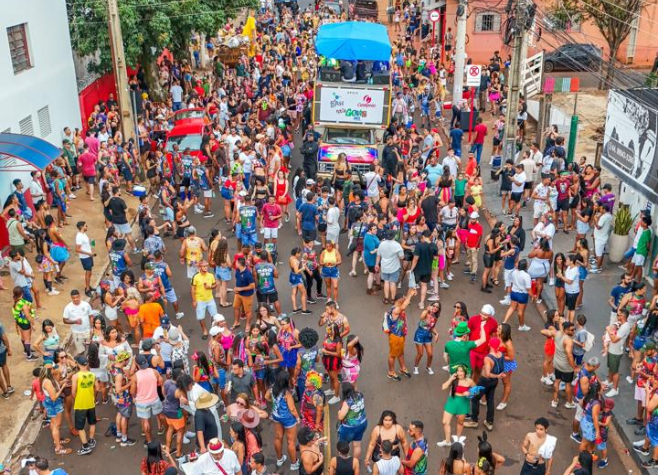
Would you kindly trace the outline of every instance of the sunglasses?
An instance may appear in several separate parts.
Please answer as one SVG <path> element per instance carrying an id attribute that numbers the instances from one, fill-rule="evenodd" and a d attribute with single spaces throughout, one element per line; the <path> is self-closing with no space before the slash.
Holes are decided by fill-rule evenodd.
<path id="1" fill-rule="evenodd" d="M 459 305 L 454 305 L 454 308 L 457 309 L 461 309 L 461 306 Z"/>

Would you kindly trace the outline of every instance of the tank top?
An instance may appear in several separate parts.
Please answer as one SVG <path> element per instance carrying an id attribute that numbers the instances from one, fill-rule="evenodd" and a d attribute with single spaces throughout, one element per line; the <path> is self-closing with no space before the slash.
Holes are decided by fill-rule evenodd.
<path id="1" fill-rule="evenodd" d="M 565 352 L 563 344 L 565 336 L 563 333 L 559 332 L 555 337 L 555 345 L 554 364 L 554 368 L 562 372 L 568 373 L 572 371 L 572 368 L 569 363 Z"/>
<path id="2" fill-rule="evenodd" d="M 327 250 L 324 251 L 324 265 L 329 266 L 335 266 L 337 262 L 337 258 L 336 249 L 335 249 L 331 251 Z"/>
<path id="3" fill-rule="evenodd" d="M 192 239 L 187 239 L 186 244 L 186 260 L 188 265 L 196 265 L 200 260 L 201 262 L 202 255 L 201 240 L 196 238 Z"/>
<path id="4" fill-rule="evenodd" d="M 322 399 L 324 405 L 326 401 L 326 398 L 323 392 L 318 390 L 310 390 L 306 389 L 302 395 L 302 398 L 300 408 L 300 414 L 303 424 L 315 430 L 315 426 L 317 418 L 317 409 L 313 401 L 314 397 L 319 395 Z"/>
<path id="5" fill-rule="evenodd" d="M 342 422 L 342 425 L 350 427 L 356 427 L 366 422 L 365 401 L 363 395 L 357 392 L 355 397 L 347 398 L 346 403 L 348 406 L 348 411 Z"/>
<path id="6" fill-rule="evenodd" d="M 298 354 L 301 361 L 300 370 L 299 374 L 298 379 L 303 379 L 305 382 L 307 371 L 315 369 L 318 352 L 317 345 L 309 349 L 303 347 L 299 349 Z"/>
<path id="7" fill-rule="evenodd" d="M 16 302 L 12 308 L 12 315 L 16 323 L 20 325 L 29 325 L 30 321 L 28 316 L 24 314 L 23 307 L 26 305 L 30 305 L 30 302 L 22 298 Z M 30 317 L 35 318 L 35 311 L 32 306 L 30 312 Z"/>
<path id="8" fill-rule="evenodd" d="M 138 370 L 135 374 L 137 385 L 137 391 L 135 397 L 135 404 L 144 404 L 152 402 L 158 398 L 157 387 L 157 380 L 156 373 L 150 368 L 143 370 Z"/>
<path id="9" fill-rule="evenodd" d="M 504 371 L 504 356 L 496 357 L 488 353 L 486 357 L 492 360 L 494 364 L 489 374 L 496 375 L 501 375 Z M 482 379 L 493 380 L 497 381 L 497 379 L 492 378 L 488 378 L 482 377 Z"/>
<path id="10" fill-rule="evenodd" d="M 165 291 L 169 291 L 172 289 L 172 285 L 168 275 L 166 274 L 167 264 L 163 261 L 158 262 L 154 262 L 155 266 L 155 273 L 161 280 Z"/>
<path id="11" fill-rule="evenodd" d="M 9 237 L 9 241 L 10 245 L 19 246 L 25 244 L 25 240 L 24 239 L 18 230 L 18 226 L 19 222 L 17 219 L 13 218 L 7 221 L 6 227 L 8 231 Z"/>
<path id="12" fill-rule="evenodd" d="M 275 269 L 274 265 L 267 262 L 263 262 L 255 265 L 254 269 L 257 277 L 257 289 L 260 294 L 267 294 L 274 293 L 276 290 L 274 278 L 274 273 Z"/>
<path id="13" fill-rule="evenodd" d="M 336 465 L 336 472 L 335 470 L 336 475 L 354 475 L 353 462 L 353 457 L 344 458 L 337 454 L 336 460 L 337 464 Z"/>
<path id="14" fill-rule="evenodd" d="M 272 415 L 277 418 L 284 419 L 292 416 L 290 409 L 287 402 L 286 396 L 289 391 L 283 391 L 273 399 L 272 411 Z"/>
<path id="15" fill-rule="evenodd" d="M 127 269 L 127 265 L 125 259 L 123 251 L 111 251 L 109 254 L 112 270 L 112 274 L 118 277 Z"/>
<path id="16" fill-rule="evenodd" d="M 307 472 L 304 467 L 304 464 L 300 462 L 299 471 L 300 475 L 322 475 L 322 474 L 324 470 L 324 463 L 319 466 L 315 471 L 311 472 Z M 309 452 L 309 450 L 308 450 L 304 450 L 300 453 Z M 313 454 L 316 456 L 316 460 L 313 462 L 316 463 L 318 459 L 316 454 Z M 339 475 L 338 473 L 337 471 L 337 475 Z"/>
<path id="17" fill-rule="evenodd" d="M 89 371 L 81 371 L 77 373 L 77 382 L 76 395 L 74 403 L 74 410 L 86 410 L 95 408 L 95 375 Z"/>

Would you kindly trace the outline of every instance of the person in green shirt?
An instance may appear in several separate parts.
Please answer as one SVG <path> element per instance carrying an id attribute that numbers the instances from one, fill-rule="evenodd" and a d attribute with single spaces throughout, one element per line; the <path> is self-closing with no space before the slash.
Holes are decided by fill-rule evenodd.
<path id="1" fill-rule="evenodd" d="M 459 207 L 463 207 L 464 203 L 464 199 L 466 187 L 468 181 L 465 176 L 463 172 L 459 172 L 455 181 L 455 194 L 454 196 L 456 205 Z"/>
<path id="2" fill-rule="evenodd" d="M 641 282 L 643 275 L 643 269 L 646 259 L 649 254 L 652 237 L 651 227 L 652 223 L 651 217 L 647 215 L 643 215 L 639 224 L 636 235 L 635 253 L 628 265 L 628 271 L 634 278 L 636 282 Z"/>
<path id="3" fill-rule="evenodd" d="M 453 331 L 454 340 L 446 342 L 444 352 L 444 361 L 448 364 L 450 373 L 454 373 L 457 367 L 461 365 L 467 368 L 468 374 L 472 373 L 470 358 L 471 351 L 485 342 L 487 333 L 483 330 L 486 322 L 482 321 L 482 331 L 480 331 L 481 338 L 476 341 L 469 341 L 469 335 L 470 331 L 467 322 L 463 321 L 458 324 Z"/>
<path id="4" fill-rule="evenodd" d="M 69 172 L 73 182 L 71 184 L 73 188 L 79 187 L 80 177 L 79 172 L 77 168 L 77 155 L 75 149 L 72 144 L 70 140 L 64 138 L 63 142 L 62 153 L 68 164 L 69 168 Z"/>

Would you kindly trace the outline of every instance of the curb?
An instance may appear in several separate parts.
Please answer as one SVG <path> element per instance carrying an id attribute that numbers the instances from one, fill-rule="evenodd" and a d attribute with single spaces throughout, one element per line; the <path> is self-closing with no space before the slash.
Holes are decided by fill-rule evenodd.
<path id="1" fill-rule="evenodd" d="M 27 435 L 27 430 L 39 425 L 38 429 L 34 435 L 38 437 L 41 430 L 41 423 L 40 419 L 33 419 L 31 417 L 39 401 L 35 401 L 31 408 L 27 413 L 20 427 L 16 438 L 10 447 L 8 453 L 4 455 L 4 460 L 6 460 L 5 467 L 10 467 L 19 460 L 16 460 L 23 450 L 31 446 L 35 440 L 23 441 L 23 437 Z M 108 272 L 111 263 L 108 261 L 104 268 L 97 278 L 92 281 L 92 288 L 97 288 Z M 62 343 L 62 347 L 68 350 L 71 339 L 71 332 Z M 140 215 L 137 212 L 130 222 L 132 230 Z M 83 300 L 90 303 L 97 296 L 90 298 L 85 295 Z M 152 209 L 157 200 L 151 198 L 150 208 Z"/>

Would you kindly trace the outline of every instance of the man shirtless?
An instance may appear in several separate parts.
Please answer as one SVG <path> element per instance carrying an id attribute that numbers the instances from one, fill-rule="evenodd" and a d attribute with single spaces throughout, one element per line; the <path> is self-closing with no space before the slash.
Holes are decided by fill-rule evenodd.
<path id="1" fill-rule="evenodd" d="M 520 475 L 550 475 L 552 464 L 552 457 L 556 443 L 556 438 L 547 434 L 547 430 L 549 426 L 549 422 L 546 418 L 540 417 L 535 422 L 535 432 L 528 433 L 525 437 L 522 446 L 522 451 L 525 457 L 524 463 L 521 470 Z"/>

